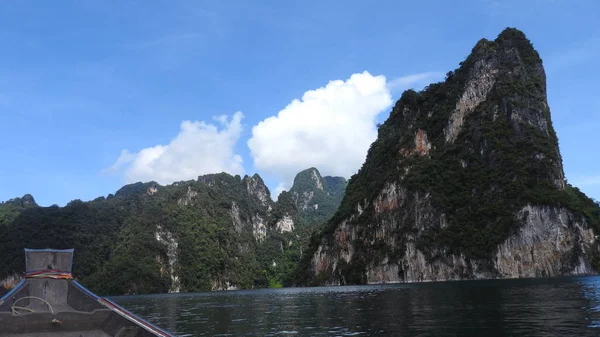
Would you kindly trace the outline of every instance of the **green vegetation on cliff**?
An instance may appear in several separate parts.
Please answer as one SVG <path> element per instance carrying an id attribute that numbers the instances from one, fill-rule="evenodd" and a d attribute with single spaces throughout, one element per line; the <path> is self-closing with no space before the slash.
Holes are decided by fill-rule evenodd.
<path id="1" fill-rule="evenodd" d="M 321 235 L 313 237 L 309 251 L 299 268 L 298 283 L 323 283 L 315 278 L 311 259 L 319 246 L 334 247 L 334 231 L 348 218 L 358 227 L 357 240 L 353 242 L 355 254 L 351 263 L 340 260 L 337 271 L 349 283 L 364 283 L 366 266 L 385 257 L 395 258 L 404 255 L 406 242 L 401 240 L 392 247 L 381 240 L 366 244 L 385 215 L 377 213 L 373 204 L 388 184 L 399 186 L 408 193 L 404 213 L 391 215 L 399 222 L 392 234 L 398 237 L 416 237 L 416 247 L 426 253 L 426 258 L 431 262 L 441 257 L 431 252 L 443 251 L 447 254 L 463 254 L 468 259 L 489 261 L 497 246 L 518 228 L 520 222 L 514 215 L 527 204 L 561 206 L 584 218 L 596 233 L 600 232 L 600 207 L 577 189 L 565 183 L 557 137 L 552 124 L 546 97 L 546 81 L 541 59 L 524 34 L 516 29 L 507 28 L 494 41 L 480 40 L 457 70 L 448 73 L 444 82 L 431 84 L 419 92 L 406 90 L 393 108 L 388 119 L 379 127 L 377 140 L 370 147 L 366 161 L 357 174 L 351 177 L 339 209 L 328 223 Z M 424 233 L 415 227 L 416 215 L 406 210 L 425 199 L 430 200 L 436 219 L 444 219 L 451 225 L 443 227 L 426 223 Z M 357 215 L 358 205 L 366 208 Z"/>
<path id="2" fill-rule="evenodd" d="M 20 213 L 26 209 L 34 207 L 38 207 L 34 199 L 30 194 L 26 194 L 21 198 L 14 198 L 5 202 L 0 202 L 0 227 L 9 223 L 17 217 L 19 213 Z"/>
<path id="3" fill-rule="evenodd" d="M 197 180 L 178 182 L 168 186 L 161 186 L 154 182 L 129 184 L 105 198 L 101 197 L 89 202 L 74 200 L 64 207 L 38 207 L 29 195 L 0 204 L 0 276 L 0 280 L 14 273 L 21 274 L 24 268 L 23 248 L 74 248 L 74 275 L 93 291 L 103 295 L 154 293 L 172 291 L 205 291 L 234 288 L 277 287 L 289 282 L 291 272 L 296 266 L 306 245 L 312 223 L 303 223 L 294 200 L 289 192 L 282 193 L 277 202 L 272 202 L 268 189 L 258 175 L 242 177 L 223 173 L 201 176 Z M 296 229 L 290 232 L 279 230 L 276 225 L 286 217 L 292 218 Z M 303 193 L 301 187 L 294 188 Z M 336 204 L 327 216 L 332 214 Z"/>
<path id="4" fill-rule="evenodd" d="M 305 224 L 321 224 L 327 221 L 331 216 L 337 210 L 344 195 L 347 181 L 341 177 L 334 177 L 328 176 L 322 177 L 316 168 L 309 168 L 297 174 L 292 187 L 289 192 L 291 195 L 299 212 L 300 220 Z"/>

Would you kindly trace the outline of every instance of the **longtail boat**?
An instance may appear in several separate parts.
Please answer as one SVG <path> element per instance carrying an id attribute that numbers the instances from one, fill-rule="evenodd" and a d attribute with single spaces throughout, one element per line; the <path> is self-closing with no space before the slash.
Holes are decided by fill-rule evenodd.
<path id="1" fill-rule="evenodd" d="M 71 272 L 74 249 L 63 250 L 47 249 L 25 249 L 26 263 L 26 271 L 24 279 L 8 293 L 0 299 L 0 337 L 156 337 L 174 337 L 174 336 L 126 310 L 108 299 L 97 296 L 73 279 Z"/>

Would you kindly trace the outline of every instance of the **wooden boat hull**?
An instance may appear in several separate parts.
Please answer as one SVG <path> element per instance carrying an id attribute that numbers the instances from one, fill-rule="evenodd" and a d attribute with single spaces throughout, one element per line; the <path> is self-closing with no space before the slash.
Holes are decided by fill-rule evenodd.
<path id="1" fill-rule="evenodd" d="M 8 293 L 0 299 L 0 337 L 52 337 L 56 336 L 75 337 L 168 337 L 173 335 L 138 317 L 108 299 L 97 296 L 70 277 L 73 250 L 34 250 L 26 249 L 27 263 L 27 277 Z M 40 272 L 40 266 L 47 268 Z"/>

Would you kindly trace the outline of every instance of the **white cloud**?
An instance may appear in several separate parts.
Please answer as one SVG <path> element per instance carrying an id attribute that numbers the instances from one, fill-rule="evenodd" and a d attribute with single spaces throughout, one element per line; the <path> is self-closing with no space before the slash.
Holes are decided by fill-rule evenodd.
<path id="1" fill-rule="evenodd" d="M 423 83 L 441 74 L 432 72 L 410 75 L 394 79 L 388 82 L 384 76 L 374 76 L 366 72 L 351 75 L 350 79 L 330 81 L 326 86 L 305 92 L 301 99 L 295 99 L 276 115 L 265 119 L 253 127 L 251 137 L 247 142 L 254 165 L 265 176 L 278 183 L 273 190 L 272 197 L 275 201 L 281 192 L 290 188 L 296 174 L 300 171 L 313 166 L 318 168 L 323 175 L 336 175 L 348 178 L 358 170 L 364 161 L 369 146 L 377 137 L 376 119 L 381 112 L 388 111 L 392 103 L 392 92 Z M 109 170 L 119 172 L 127 183 L 152 180 L 165 184 L 182 180 L 195 179 L 201 174 L 224 172 L 243 175 L 242 157 L 233 150 L 241 135 L 242 129 L 241 121 L 243 117 L 242 112 L 236 112 L 231 119 L 227 116 L 214 116 L 215 125 L 199 121 L 182 121 L 178 135 L 165 145 L 161 144 L 145 148 L 137 152 L 130 152 L 125 148 Z"/>
<path id="2" fill-rule="evenodd" d="M 392 79 L 388 83 L 389 90 L 393 92 L 397 92 L 408 89 L 414 86 L 419 85 L 427 84 L 435 81 L 443 79 L 444 74 L 440 72 L 425 72 L 423 73 L 413 74 Z"/>
<path id="3" fill-rule="evenodd" d="M 209 124 L 202 121 L 182 121 L 179 134 L 167 145 L 161 145 L 145 148 L 136 153 L 132 153 L 125 149 L 110 169 L 122 173 L 126 182 L 149 181 L 153 180 L 165 185 L 176 181 L 194 179 L 203 174 L 225 172 L 232 174 L 244 174 L 241 156 L 235 153 L 234 148 L 242 132 L 241 121 L 244 115 L 240 112 L 236 112 L 231 119 L 226 116 L 220 116 L 212 118 L 222 125 L 221 130 L 213 124 Z"/>
<path id="4" fill-rule="evenodd" d="M 248 142 L 255 167 L 265 173 L 273 175 L 288 186 L 297 172 L 312 166 L 318 167 L 322 174 L 348 177 L 355 173 L 364 161 L 370 144 L 375 140 L 377 133 L 375 123 L 376 116 L 385 109 L 389 108 L 392 102 L 392 97 L 384 76 L 374 76 L 366 72 L 354 74 L 345 81 L 339 80 L 331 81 L 324 87 L 305 92 L 301 100 L 295 99 L 275 116 L 263 120 L 253 127 L 252 136 Z"/>

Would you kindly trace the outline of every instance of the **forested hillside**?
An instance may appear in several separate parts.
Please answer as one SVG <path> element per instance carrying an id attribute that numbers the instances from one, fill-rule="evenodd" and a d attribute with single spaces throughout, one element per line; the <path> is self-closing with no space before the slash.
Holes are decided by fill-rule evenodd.
<path id="1" fill-rule="evenodd" d="M 240 177 L 222 173 L 202 176 L 195 180 L 178 182 L 164 187 L 154 182 L 129 184 L 113 194 L 86 203 L 76 199 L 63 207 L 39 207 L 30 195 L 0 204 L 0 271 L 0 278 L 8 285 L 18 279 L 24 269 L 24 248 L 75 248 L 74 275 L 92 290 L 100 294 L 129 294 L 269 287 L 281 286 L 296 267 L 315 223 L 297 205 L 290 192 L 283 192 L 275 203 L 259 175 Z M 318 220 L 325 219 L 333 213 L 339 203 L 339 191 L 334 200 L 320 199 L 327 203 L 328 213 L 320 213 Z M 292 190 L 304 194 L 302 187 L 293 186 Z M 337 181 L 341 179 L 326 177 Z"/>

